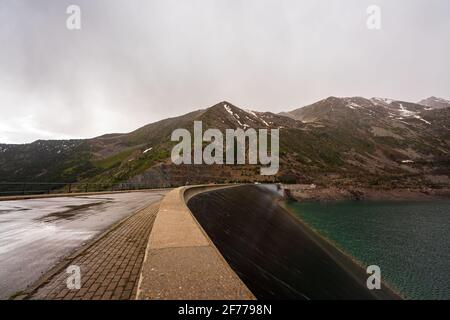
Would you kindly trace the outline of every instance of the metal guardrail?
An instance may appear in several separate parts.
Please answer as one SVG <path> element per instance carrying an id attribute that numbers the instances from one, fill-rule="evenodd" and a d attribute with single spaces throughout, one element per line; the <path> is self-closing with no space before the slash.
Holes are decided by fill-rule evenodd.
<path id="1" fill-rule="evenodd" d="M 147 184 L 125 183 L 110 184 L 104 183 L 60 183 L 50 182 L 46 183 L 38 182 L 0 182 L 0 196 L 29 195 L 50 194 L 69 193 L 90 192 L 113 191 L 139 190 L 144 189 L 150 189 L 156 187 Z"/>

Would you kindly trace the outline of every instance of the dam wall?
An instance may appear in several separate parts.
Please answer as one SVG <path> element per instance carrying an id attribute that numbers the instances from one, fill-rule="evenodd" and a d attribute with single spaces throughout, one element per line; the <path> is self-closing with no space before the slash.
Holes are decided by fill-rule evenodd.
<path id="1" fill-rule="evenodd" d="M 399 299 L 400 297 L 383 283 L 381 290 L 369 290 L 366 284 L 368 276 L 366 270 L 280 205 L 284 195 L 274 186 L 268 185 L 244 185 L 235 187 L 198 194 L 188 201 L 188 206 L 228 263 L 257 298 L 263 300 L 281 299 L 292 300 L 348 300 Z"/>
<path id="2" fill-rule="evenodd" d="M 206 299 L 233 300 L 237 299 L 346 300 L 401 299 L 399 295 L 383 284 L 382 290 L 369 290 L 366 285 L 367 271 L 278 204 L 283 196 L 275 186 L 265 185 L 216 185 L 175 188 L 162 201 L 150 236 L 140 277 L 137 299 L 184 299 L 189 300 Z"/>

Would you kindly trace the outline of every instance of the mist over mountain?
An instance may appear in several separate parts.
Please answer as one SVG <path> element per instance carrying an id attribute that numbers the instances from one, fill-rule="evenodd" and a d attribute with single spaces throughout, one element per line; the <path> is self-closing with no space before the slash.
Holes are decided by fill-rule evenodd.
<path id="1" fill-rule="evenodd" d="M 432 97 L 416 103 L 379 98 L 350 97 L 346 98 L 329 97 L 314 104 L 279 114 L 244 110 L 228 102 L 221 102 L 209 108 L 195 111 L 178 117 L 166 119 L 147 125 L 129 133 L 119 134 L 107 134 L 96 138 L 83 140 L 39 140 L 29 144 L 16 145 L 0 144 L 0 182 L 79 182 L 100 183 L 106 187 L 115 183 L 133 183 L 156 187 L 164 187 L 198 183 L 255 182 L 315 183 L 319 185 L 356 186 L 379 188 L 437 188 L 450 186 L 450 105 L 446 100 Z M 259 165 L 173 165 L 170 158 L 171 149 L 176 143 L 169 140 L 174 129 L 183 128 L 193 131 L 193 121 L 203 121 L 203 130 L 210 128 L 224 129 L 246 128 L 280 129 L 280 170 L 276 176 L 260 176 Z"/>

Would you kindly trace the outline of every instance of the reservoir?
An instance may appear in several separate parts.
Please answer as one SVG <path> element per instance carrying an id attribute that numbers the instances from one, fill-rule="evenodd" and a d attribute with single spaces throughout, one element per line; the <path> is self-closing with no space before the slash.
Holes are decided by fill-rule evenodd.
<path id="1" fill-rule="evenodd" d="M 414 299 L 450 299 L 450 200 L 419 202 L 410 201 L 382 202 L 348 201 L 331 203 L 308 202 L 289 202 L 285 203 L 288 209 L 313 228 L 363 265 L 378 265 L 381 269 L 382 279 L 388 283 L 405 298 Z"/>

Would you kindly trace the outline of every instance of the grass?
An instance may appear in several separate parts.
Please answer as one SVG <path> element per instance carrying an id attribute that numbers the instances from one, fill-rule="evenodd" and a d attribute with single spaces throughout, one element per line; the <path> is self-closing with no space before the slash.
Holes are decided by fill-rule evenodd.
<path id="1" fill-rule="evenodd" d="M 104 170 L 110 169 L 119 166 L 126 159 L 131 156 L 131 154 L 136 150 L 134 149 L 128 149 L 107 158 L 101 160 L 97 160 L 92 162 L 95 167 L 100 168 Z"/>

